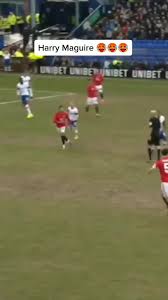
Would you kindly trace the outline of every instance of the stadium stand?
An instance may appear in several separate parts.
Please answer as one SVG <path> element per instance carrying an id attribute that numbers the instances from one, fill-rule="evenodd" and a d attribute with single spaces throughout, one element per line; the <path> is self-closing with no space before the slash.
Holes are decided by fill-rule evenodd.
<path id="1" fill-rule="evenodd" d="M 164 40 L 168 39 L 168 0 L 119 0 L 116 5 L 110 8 L 108 5 L 107 15 L 101 20 L 93 27 L 90 27 L 84 30 L 82 38 L 97 39 L 131 39 L 146 40 L 144 39 L 152 40 L 159 39 Z"/>
<path id="2" fill-rule="evenodd" d="M 61 24 L 49 27 L 49 29 L 46 34 L 46 29 L 38 31 L 37 35 L 40 31 L 47 38 L 67 38 L 67 33 L 69 38 L 98 39 L 133 39 L 133 57 L 122 57 L 122 63 L 118 64 L 114 63 L 108 57 L 96 58 L 85 57 L 81 58 L 68 59 L 53 57 L 44 58 L 41 62 L 43 65 L 50 66 L 68 66 L 93 67 L 102 68 L 106 65 L 106 68 L 121 68 L 129 66 L 134 68 L 153 69 L 168 69 L 168 0 L 119 0 L 113 1 L 111 5 L 101 5 L 100 1 L 94 8 L 91 4 L 89 12 L 92 12 L 83 21 L 68 34 L 66 26 L 65 27 Z M 30 40 L 31 31 L 30 26 L 30 15 L 25 18 L 21 18 L 20 22 L 24 20 L 24 30 L 22 22 L 20 27 L 22 28 L 24 38 L 23 41 L 23 49 L 27 45 Z M 15 33 L 19 27 L 19 19 L 16 15 L 16 23 L 14 24 L 14 16 L 10 16 L 8 20 L 12 19 L 11 24 L 13 24 L 15 28 L 11 28 Z M 3 39 L 1 35 L 0 44 L 0 49 L 3 49 Z M 40 9 L 44 8 L 44 12 L 47 7 L 44 2 Z M 37 26 L 39 23 L 39 15 L 37 15 L 36 22 Z M 54 8 L 52 11 L 53 21 L 54 23 L 55 14 L 53 15 Z M 119 59 L 114 56 L 115 63 Z M 51 9 L 55 3 L 51 3 Z M 64 18 L 61 22 L 65 23 Z M 65 6 L 64 8 L 64 15 L 65 13 Z"/>
<path id="3" fill-rule="evenodd" d="M 132 39 L 134 51 L 132 57 L 121 58 L 123 63 L 116 67 L 123 67 L 127 65 L 134 66 L 146 69 L 161 68 L 167 68 L 168 62 L 168 0 L 119 0 L 113 5 L 107 5 L 104 10 L 104 6 L 97 7 L 95 11 L 82 22 L 79 27 L 74 30 L 70 35 L 70 38 L 97 39 Z M 79 59 L 77 58 L 73 59 L 72 64 L 69 59 L 67 64 L 87 66 L 91 66 L 97 64 L 102 68 L 107 61 L 106 66 L 114 68 L 114 66 L 108 57 L 100 58 L 94 58 L 96 59 L 87 58 Z M 60 60 L 55 58 L 51 61 L 50 57 L 46 62 L 46 63 L 55 65 L 60 64 L 61 58 Z M 63 60 L 63 66 L 65 63 L 64 58 Z M 114 58 L 115 61 L 118 58 Z"/>

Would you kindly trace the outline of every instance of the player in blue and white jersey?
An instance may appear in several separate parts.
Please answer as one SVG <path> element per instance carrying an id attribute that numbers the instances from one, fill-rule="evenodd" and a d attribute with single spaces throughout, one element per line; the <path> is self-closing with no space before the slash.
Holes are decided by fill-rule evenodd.
<path id="1" fill-rule="evenodd" d="M 27 84 L 23 82 L 23 80 L 21 77 L 20 80 L 16 87 L 17 89 L 17 95 L 21 97 L 21 101 L 25 108 L 27 112 L 27 118 L 29 119 L 33 118 L 33 115 L 30 108 L 30 96 Z"/>
<path id="2" fill-rule="evenodd" d="M 68 108 L 68 115 L 70 128 L 74 133 L 74 138 L 76 141 L 79 137 L 78 123 L 79 117 L 79 111 L 77 107 L 71 102 Z"/>
<path id="3" fill-rule="evenodd" d="M 28 73 L 24 73 L 21 77 L 23 81 L 27 86 L 29 91 L 30 98 L 32 99 L 33 97 L 32 82 L 31 77 Z"/>

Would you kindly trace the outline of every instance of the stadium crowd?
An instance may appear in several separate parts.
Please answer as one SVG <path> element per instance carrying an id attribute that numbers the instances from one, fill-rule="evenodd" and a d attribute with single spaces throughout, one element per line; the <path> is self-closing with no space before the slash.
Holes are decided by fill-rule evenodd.
<path id="1" fill-rule="evenodd" d="M 168 0 L 118 0 L 116 5 L 108 7 L 107 15 L 94 26 L 92 28 L 88 22 L 83 32 L 82 38 L 87 39 L 112 39 L 153 40 L 157 39 L 160 40 L 164 40 L 168 39 Z M 156 62 L 156 64 L 151 66 L 146 62 L 141 63 L 130 60 L 131 61 L 126 60 L 122 61 L 119 59 L 101 61 L 96 60 L 88 61 L 61 58 L 57 57 L 54 64 L 56 66 L 99 68 L 122 68 L 147 69 L 152 68 L 156 70 L 161 69 L 168 70 L 168 63 L 161 63 Z M 0 30 L 6 26 L 7 31 L 16 32 L 19 28 L 19 31 L 23 31 L 23 49 L 25 49 L 28 43 L 31 30 L 30 29 L 31 17 L 16 16 L 15 14 L 10 12 L 8 17 L 5 19 L 0 16 Z M 26 53 L 16 46 L 16 48 L 10 48 L 8 53 L 2 50 L 1 48 L 0 55 L 1 66 L 5 61 L 5 56 L 10 57 L 11 65 L 13 59 L 21 60 L 26 56 L 30 62 L 38 62 L 38 64 L 49 65 L 50 64 L 47 58 L 35 57 L 33 51 Z M 39 21 L 39 14 L 36 14 L 36 24 L 38 27 Z"/>
<path id="2" fill-rule="evenodd" d="M 0 31 L 6 32 L 17 33 L 23 34 L 24 28 L 27 25 L 31 23 L 31 16 L 29 15 L 25 16 L 21 15 L 17 15 L 13 12 L 8 12 L 10 13 L 6 16 L 1 16 L 0 14 Z M 36 13 L 35 18 L 36 24 L 38 25 L 40 21 L 40 18 L 39 13 Z"/>
<path id="3" fill-rule="evenodd" d="M 138 39 L 143 40 L 147 39 L 151 40 L 158 39 L 168 39 L 168 0 L 119 0 L 114 8 L 108 11 L 107 16 L 102 20 L 94 27 L 88 26 L 84 29 L 83 38 L 94 39 Z"/>

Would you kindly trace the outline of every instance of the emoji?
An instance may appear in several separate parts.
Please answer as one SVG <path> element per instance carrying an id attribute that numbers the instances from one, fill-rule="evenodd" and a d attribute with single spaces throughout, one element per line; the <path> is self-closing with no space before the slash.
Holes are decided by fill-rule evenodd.
<path id="1" fill-rule="evenodd" d="M 108 46 L 108 50 L 111 52 L 115 52 L 117 49 L 117 45 L 114 43 L 110 43 Z"/>
<path id="2" fill-rule="evenodd" d="M 97 46 L 98 51 L 100 52 L 104 52 L 106 49 L 106 45 L 103 43 L 99 43 Z"/>
<path id="3" fill-rule="evenodd" d="M 128 47 L 126 43 L 120 43 L 118 47 L 119 47 L 119 51 L 124 53 L 125 52 L 128 50 Z"/>

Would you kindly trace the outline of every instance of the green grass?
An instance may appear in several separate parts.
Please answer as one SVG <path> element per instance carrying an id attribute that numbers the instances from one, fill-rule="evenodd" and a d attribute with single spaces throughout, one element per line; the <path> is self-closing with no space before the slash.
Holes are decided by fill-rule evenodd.
<path id="1" fill-rule="evenodd" d="M 166 299 L 168 292 L 167 276 L 168 268 L 167 252 L 168 244 L 168 236 L 167 232 L 168 220 L 164 206 L 160 198 L 159 174 L 147 175 L 149 166 L 146 162 L 146 140 L 148 136 L 147 126 L 150 109 L 158 108 L 165 113 L 167 109 L 167 101 L 168 87 L 165 81 L 121 80 L 105 80 L 105 102 L 102 108 L 102 117 L 98 120 L 92 110 L 88 115 L 84 113 L 85 93 L 88 79 L 35 76 L 33 82 L 36 97 L 57 96 L 53 98 L 33 101 L 32 109 L 36 117 L 28 122 L 25 118 L 25 113 L 20 103 L 0 105 L 0 135 L 1 139 L 0 154 L 0 299 L 5 300 L 117 300 L 155 300 Z M 67 104 L 74 99 L 80 109 L 80 141 L 73 143 L 71 148 L 63 152 L 52 120 L 53 115 L 60 103 Z M 0 102 L 16 101 L 15 88 L 18 78 L 14 75 L 0 75 Z M 76 93 L 73 97 L 66 93 Z"/>

